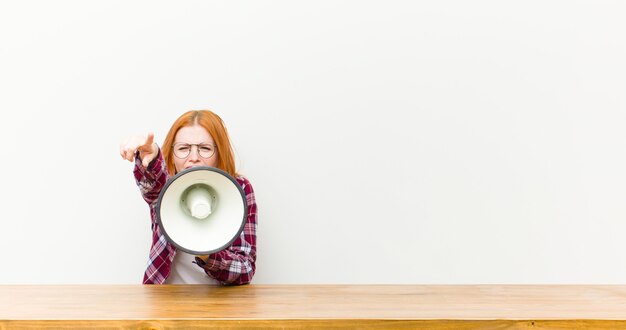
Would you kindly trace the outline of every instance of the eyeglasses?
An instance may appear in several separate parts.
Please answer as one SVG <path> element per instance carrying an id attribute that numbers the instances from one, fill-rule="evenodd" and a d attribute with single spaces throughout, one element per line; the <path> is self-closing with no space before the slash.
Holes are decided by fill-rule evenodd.
<path id="1" fill-rule="evenodd" d="M 177 143 L 173 145 L 173 151 L 174 155 L 178 158 L 183 159 L 187 158 L 190 154 L 192 150 L 192 147 L 196 147 L 199 156 L 205 159 L 209 159 L 215 154 L 216 146 L 209 144 L 193 144 L 181 143 Z"/>

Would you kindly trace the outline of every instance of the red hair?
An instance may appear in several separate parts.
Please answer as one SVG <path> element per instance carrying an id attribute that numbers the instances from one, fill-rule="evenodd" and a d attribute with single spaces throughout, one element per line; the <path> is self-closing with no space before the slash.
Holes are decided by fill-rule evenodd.
<path id="1" fill-rule="evenodd" d="M 218 158 L 216 167 L 226 172 L 232 176 L 237 177 L 234 159 L 234 155 L 227 130 L 221 118 L 210 110 L 193 110 L 187 112 L 182 115 L 174 122 L 165 139 L 162 148 L 163 156 L 165 160 L 170 177 L 176 175 L 176 169 L 173 158 L 173 147 L 174 139 L 177 133 L 182 127 L 191 126 L 198 124 L 207 130 L 215 142 L 217 150 L 216 154 Z"/>

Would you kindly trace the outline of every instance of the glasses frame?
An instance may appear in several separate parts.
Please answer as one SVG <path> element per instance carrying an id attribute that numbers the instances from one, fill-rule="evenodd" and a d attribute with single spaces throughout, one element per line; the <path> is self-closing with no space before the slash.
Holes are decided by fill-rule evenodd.
<path id="1" fill-rule="evenodd" d="M 181 143 L 176 143 L 172 144 L 172 152 L 175 157 L 179 159 L 184 159 L 188 158 L 191 154 L 193 149 L 192 147 L 195 146 L 196 148 L 196 152 L 199 157 L 205 159 L 209 159 L 214 156 L 217 150 L 217 146 L 212 144 L 207 143 L 193 144 L 185 143 L 179 142 Z M 180 157 L 180 156 L 176 154 L 176 146 L 179 145 L 184 145 L 189 147 L 189 151 L 185 157 Z M 202 146 L 211 146 L 212 148 L 212 154 L 207 157 L 202 156 L 200 152 L 200 147 Z"/>

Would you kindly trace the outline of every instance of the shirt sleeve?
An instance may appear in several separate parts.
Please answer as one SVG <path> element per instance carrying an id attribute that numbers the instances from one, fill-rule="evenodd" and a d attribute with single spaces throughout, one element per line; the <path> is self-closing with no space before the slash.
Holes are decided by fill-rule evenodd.
<path id="1" fill-rule="evenodd" d="M 139 187 L 143 198 L 152 208 L 156 202 L 163 187 L 168 180 L 169 176 L 160 148 L 159 148 L 157 157 L 146 167 L 143 166 L 140 158 L 137 152 L 135 159 L 135 166 L 133 172 L 137 186 Z"/>
<path id="2" fill-rule="evenodd" d="M 223 250 L 209 255 L 203 259 L 196 257 L 196 263 L 205 270 L 209 276 L 219 281 L 224 285 L 237 285 L 246 284 L 251 281 L 256 269 L 256 240 L 257 218 L 257 208 L 253 188 L 247 179 L 239 177 L 238 181 L 245 193 L 248 209 L 248 213 L 244 227 L 239 237 L 227 248 Z"/>

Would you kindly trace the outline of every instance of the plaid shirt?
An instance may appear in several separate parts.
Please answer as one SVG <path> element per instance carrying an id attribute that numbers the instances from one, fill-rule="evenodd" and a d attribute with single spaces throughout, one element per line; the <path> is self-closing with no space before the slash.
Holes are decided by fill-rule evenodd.
<path id="1" fill-rule="evenodd" d="M 255 273 L 256 247 L 257 210 L 253 188 L 248 180 L 243 177 L 236 177 L 237 181 L 245 193 L 248 207 L 248 215 L 240 236 L 228 248 L 202 258 L 196 257 L 196 263 L 199 267 L 203 268 L 207 275 L 217 280 L 224 285 L 237 285 L 249 283 Z M 158 157 L 145 169 L 137 155 L 135 159 L 134 176 L 144 199 L 150 207 L 152 235 L 152 245 L 150 249 L 148 265 L 144 275 L 143 284 L 163 284 L 170 274 L 173 259 L 176 253 L 176 248 L 166 240 L 165 236 L 161 233 L 157 221 L 156 206 L 159 195 L 169 176 L 163 156 L 159 150 Z"/>

